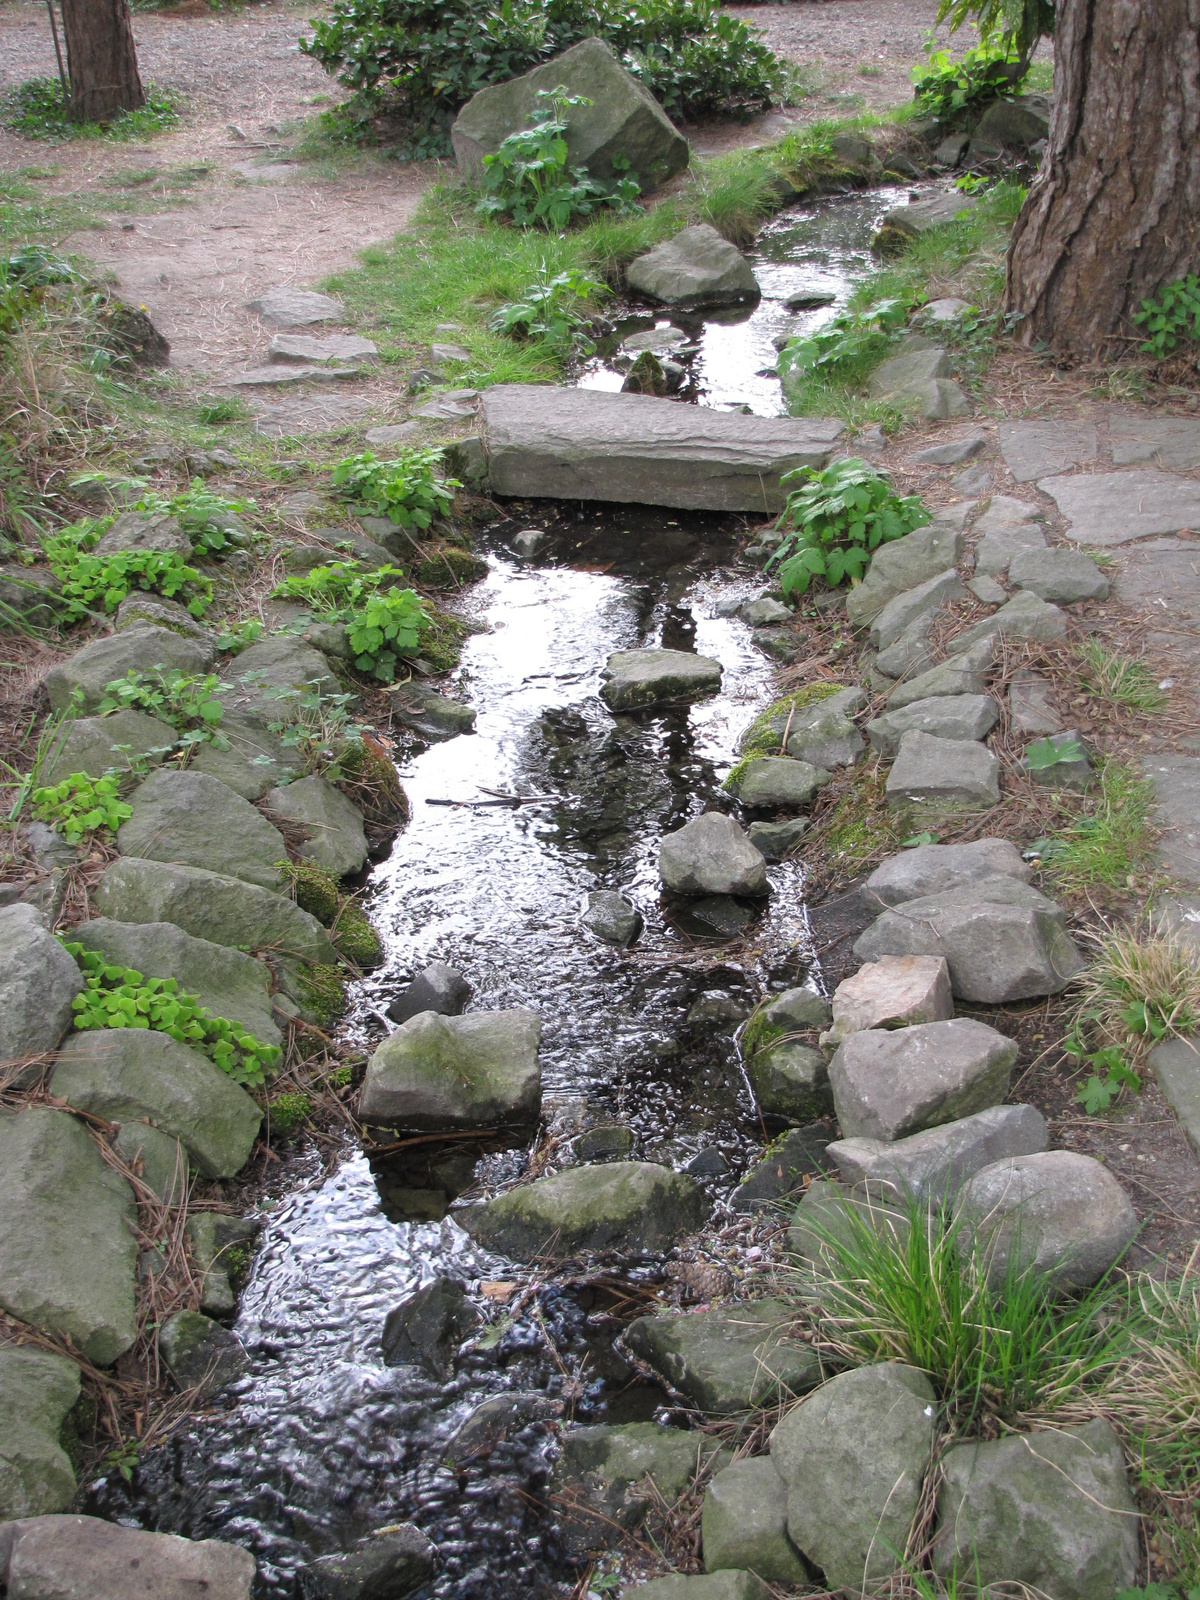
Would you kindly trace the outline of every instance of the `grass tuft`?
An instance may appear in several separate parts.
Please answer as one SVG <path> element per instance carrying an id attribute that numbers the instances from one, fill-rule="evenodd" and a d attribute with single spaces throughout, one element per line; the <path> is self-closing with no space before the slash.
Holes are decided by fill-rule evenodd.
<path id="1" fill-rule="evenodd" d="M 1142 662 L 1123 656 L 1105 646 L 1101 640 L 1091 637 L 1080 645 L 1077 652 L 1080 662 L 1080 683 L 1085 693 L 1117 708 L 1155 712 L 1162 710 L 1167 705 L 1167 698 L 1150 671 Z"/>
<path id="2" fill-rule="evenodd" d="M 1096 952 L 1079 982 L 1078 1015 L 1092 1024 L 1106 1041 L 1119 1045 L 1126 1053 L 1139 1054 L 1165 1036 L 1189 1036 L 1200 1030 L 1200 961 L 1194 948 L 1175 936 L 1156 934 L 1150 926 L 1128 930 L 1107 929 L 1095 937 Z"/>
<path id="3" fill-rule="evenodd" d="M 1100 887 L 1125 889 L 1152 860 L 1154 834 L 1150 818 L 1155 799 L 1153 785 L 1130 767 L 1109 759 L 1100 770 L 1100 789 L 1088 812 L 1053 835 L 1042 860 L 1044 869 L 1057 886 L 1069 893 Z"/>

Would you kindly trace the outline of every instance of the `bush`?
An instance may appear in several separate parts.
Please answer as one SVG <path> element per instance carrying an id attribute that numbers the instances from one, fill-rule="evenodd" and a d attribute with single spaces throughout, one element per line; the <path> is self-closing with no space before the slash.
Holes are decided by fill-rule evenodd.
<path id="1" fill-rule="evenodd" d="M 441 450 L 416 448 L 405 451 L 393 459 L 381 462 L 370 450 L 338 461 L 333 470 L 331 482 L 370 514 L 387 518 L 407 529 L 427 529 L 435 517 L 444 516 L 452 504 L 454 491 L 462 486 L 457 479 L 437 477 L 435 470 L 441 463 Z"/>
<path id="2" fill-rule="evenodd" d="M 119 141 L 141 140 L 175 125 L 178 120 L 178 112 L 172 95 L 150 83 L 145 86 L 145 99 L 142 108 L 122 113 L 107 123 L 82 123 L 71 120 L 60 80 L 56 78 L 38 78 L 19 85 L 4 98 L 3 122 L 6 126 L 29 137 L 58 141 L 71 138 L 104 135 Z"/>
<path id="3" fill-rule="evenodd" d="M 861 459 L 849 457 L 835 462 L 823 471 L 803 467 L 786 475 L 781 482 L 800 484 L 790 492 L 778 525 L 791 524 L 791 529 L 770 560 L 778 565 L 780 583 L 785 593 L 804 592 L 814 576 L 822 576 L 832 588 L 848 578 L 861 579 L 878 545 L 901 537 L 931 520 L 918 496 L 897 497 L 887 480 Z"/>
<path id="4" fill-rule="evenodd" d="M 313 34 L 300 45 L 368 105 L 380 106 L 386 101 L 410 126 L 443 136 L 455 112 L 481 88 L 519 75 L 587 37 L 600 36 L 676 119 L 747 107 L 761 110 L 782 95 L 787 69 L 762 43 L 759 31 L 720 11 L 714 0 L 508 0 L 498 9 L 488 0 L 336 0 L 328 20 L 313 22 Z"/>
<path id="5" fill-rule="evenodd" d="M 965 52 L 961 62 L 953 63 L 947 51 L 931 52 L 926 66 L 913 68 L 914 96 L 922 111 L 949 123 L 960 123 L 970 120 L 1002 95 L 1013 92 L 1024 74 L 1018 52 L 994 37 Z"/>
<path id="6" fill-rule="evenodd" d="M 484 156 L 482 186 L 485 194 L 476 208 L 485 216 L 510 216 L 518 226 L 540 225 L 548 231 L 560 232 L 574 220 L 590 215 L 599 205 L 609 205 L 618 210 L 632 210 L 640 189 L 634 177 L 623 175 L 611 187 L 591 178 L 583 167 L 568 166 L 566 110 L 574 106 L 594 103 L 585 97 L 571 95 L 561 84 L 553 92 L 540 91 L 528 128 L 508 135 L 495 153 Z M 628 161 L 618 156 L 613 158 L 613 168 L 628 167 Z"/>

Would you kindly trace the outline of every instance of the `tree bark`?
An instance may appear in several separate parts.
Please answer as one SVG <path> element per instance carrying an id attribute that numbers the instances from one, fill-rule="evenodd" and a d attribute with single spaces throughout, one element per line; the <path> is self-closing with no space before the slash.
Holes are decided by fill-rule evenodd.
<path id="1" fill-rule="evenodd" d="M 1046 154 L 1015 226 L 1008 255 L 1006 310 L 1019 316 L 1017 335 L 1026 343 L 1040 341 L 1066 356 L 1098 359 L 1115 335 L 1133 332 L 1128 315 L 1164 285 L 1200 269 L 1200 0 L 1065 0 L 1057 12 L 1053 108 Z"/>
<path id="2" fill-rule="evenodd" d="M 61 0 L 71 93 L 70 114 L 74 121 L 107 122 L 122 112 L 141 108 L 145 98 L 139 75 L 128 0 Z"/>

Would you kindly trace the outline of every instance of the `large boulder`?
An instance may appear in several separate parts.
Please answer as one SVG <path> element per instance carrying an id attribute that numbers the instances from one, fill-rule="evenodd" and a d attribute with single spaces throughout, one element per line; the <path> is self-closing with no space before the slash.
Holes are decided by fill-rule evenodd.
<path id="1" fill-rule="evenodd" d="M 614 1251 L 631 1255 L 662 1252 L 699 1227 L 707 1210 L 701 1190 L 691 1178 L 650 1162 L 620 1162 L 578 1167 L 515 1189 L 485 1204 L 456 1212 L 453 1217 L 481 1245 L 517 1260 L 529 1260 L 546 1252 L 563 1257 L 583 1251 Z"/>
<path id="2" fill-rule="evenodd" d="M 625 711 L 689 703 L 719 692 L 723 668 L 717 660 L 688 652 L 658 649 L 637 649 L 609 655 L 602 677 L 601 697 L 613 711 Z"/>
<path id="3" fill-rule="evenodd" d="M 830 1064 L 830 1079 L 838 1117 L 845 1138 L 862 1137 L 890 1141 L 970 1115 L 1004 1100 L 1018 1051 L 1017 1043 L 979 1021 L 954 1019 L 893 1030 L 867 1030 L 850 1035 L 841 1045 Z"/>
<path id="4" fill-rule="evenodd" d="M 584 167 L 592 177 L 606 182 L 619 174 L 613 158 L 626 161 L 645 194 L 688 166 L 689 148 L 653 96 L 621 65 L 606 42 L 596 37 L 586 39 L 526 74 L 481 89 L 462 107 L 450 131 L 458 168 L 473 178 L 481 176 L 483 157 L 496 151 L 506 137 L 525 128 L 538 103 L 536 96 L 561 86 L 593 103 L 567 109 L 567 145 L 570 164 Z"/>
<path id="5" fill-rule="evenodd" d="M 283 896 L 257 886 L 202 869 L 124 856 L 110 865 L 97 884 L 92 901 L 101 914 L 121 922 L 171 922 L 193 936 L 219 944 L 253 950 L 267 949 L 319 964 L 335 964 L 337 957 L 321 923 Z"/>
<path id="6" fill-rule="evenodd" d="M 84 979 L 74 960 L 48 930 L 40 913 L 31 905 L 19 903 L 0 908 L 0 1060 L 11 1062 L 54 1050 L 72 1024 L 74 998 L 84 987 Z"/>
<path id="7" fill-rule="evenodd" d="M 305 1592 L 317 1600 L 394 1600 L 401 1600 L 431 1580 L 436 1568 L 436 1548 L 417 1527 L 410 1523 L 398 1523 L 378 1530 L 347 1552 L 321 1557 L 304 1569 Z"/>
<path id="8" fill-rule="evenodd" d="M 804 760 L 797 760 L 790 757 L 758 756 L 748 759 L 737 771 L 736 777 L 731 783 L 741 804 L 748 809 L 775 809 L 796 807 L 810 803 L 818 789 L 830 781 L 830 774 Z"/>
<path id="9" fill-rule="evenodd" d="M 986 837 L 963 845 L 922 845 L 888 858 L 868 878 L 860 891 L 862 898 L 871 907 L 889 907 L 1005 875 L 1025 884 L 1032 882 L 1033 870 L 1013 843 L 994 837 Z"/>
<path id="10" fill-rule="evenodd" d="M 809 1572 L 787 1534 L 787 1489 L 769 1455 L 742 1459 L 714 1474 L 706 1490 L 702 1514 L 702 1549 L 707 1572 L 751 1571 L 767 1583 L 789 1586 L 806 1583 Z"/>
<path id="11" fill-rule="evenodd" d="M 758 896 L 767 893 L 766 863 L 760 852 L 752 846 L 737 821 L 719 812 L 708 812 L 688 822 L 680 829 L 663 837 L 659 847 L 659 873 L 663 885 L 673 893 L 689 895 L 739 895 Z"/>
<path id="12" fill-rule="evenodd" d="M 54 1515 L 19 1522 L 13 1531 L 8 1570 L 8 1600 L 134 1600 L 181 1600 L 182 1595 L 204 1596 L 204 1600 L 249 1600 L 257 1565 L 251 1553 L 233 1544 L 141 1531 L 87 1516 Z"/>
<path id="13" fill-rule="evenodd" d="M 135 762 L 155 764 L 177 743 L 178 733 L 169 723 L 141 711 L 125 710 L 102 717 L 82 717 L 66 721 L 52 734 L 46 758 L 41 767 L 41 781 L 47 784 L 57 783 L 75 772 L 85 773 L 94 778 L 103 776 L 111 770 L 129 771 Z"/>
<path id="14" fill-rule="evenodd" d="M 267 965 L 239 951 L 193 935 L 168 922 L 131 923 L 99 916 L 72 929 L 72 939 L 99 953 L 110 964 L 134 969 L 147 978 L 174 978 L 180 991 L 194 995 L 210 1014 L 236 1023 L 267 1045 L 279 1045 L 283 1038 L 274 1018 L 270 997 L 271 973 Z"/>
<path id="15" fill-rule="evenodd" d="M 194 772 L 165 769 L 153 773 L 130 796 L 132 815 L 118 828 L 117 843 L 122 855 L 202 869 L 272 890 L 283 887 L 277 864 L 288 857 L 284 837 L 254 806 L 213 777 Z"/>
<path id="16" fill-rule="evenodd" d="M 1140 1571 L 1139 1514 L 1130 1491 L 1121 1444 L 1108 1421 L 1098 1418 L 1081 1425 L 1060 1425 L 1035 1432 L 954 1445 L 942 1457 L 943 1482 L 937 1499 L 937 1538 L 933 1552 L 934 1571 L 942 1576 L 969 1571 L 982 1590 L 992 1584 L 1015 1585 L 1062 1600 L 1108 1600 L 1135 1585 Z"/>
<path id="17" fill-rule="evenodd" d="M 509 384 L 489 387 L 481 397 L 492 492 L 503 495 L 658 505 L 687 510 L 747 511 L 759 516 L 779 513 L 787 496 L 780 479 L 795 468 L 827 466 L 844 424 L 829 418 L 765 418 L 684 405 L 668 399 L 575 388 Z"/>
<path id="18" fill-rule="evenodd" d="M 0 1522 L 18 1518 L 37 1517 L 64 1510 L 72 1501 L 77 1487 L 73 1467 L 60 1442 L 61 1425 L 80 1395 L 80 1368 L 67 1358 L 28 1346 L 0 1346 Z"/>
<path id="19" fill-rule="evenodd" d="M 525 1126 L 535 1122 L 541 1106 L 541 1079 L 538 1058 L 541 1024 L 537 1014 L 526 1009 L 447 1016 L 426 1010 L 405 1022 L 382 1043 L 370 1059 L 359 1102 L 359 1117 L 365 1122 L 414 1131 L 480 1129 L 504 1124 Z"/>
<path id="20" fill-rule="evenodd" d="M 781 1395 L 804 1393 L 820 1380 L 820 1362 L 810 1345 L 787 1342 L 787 1331 L 796 1318 L 794 1310 L 777 1299 L 761 1299 L 675 1315 L 665 1314 L 640 1317 L 627 1328 L 624 1340 L 631 1351 L 658 1371 L 671 1384 L 705 1413 L 730 1414 L 776 1403 Z"/>
<path id="21" fill-rule="evenodd" d="M 1066 931 L 1064 910 L 1018 878 L 998 876 L 908 901 L 883 912 L 855 943 L 854 951 L 861 961 L 876 960 L 885 955 L 922 954 L 946 958 L 954 996 L 991 1005 L 1059 993 L 1082 971 L 1084 961 Z"/>
<path id="22" fill-rule="evenodd" d="M 867 724 L 865 730 L 872 749 L 887 759 L 895 759 L 905 733 L 917 731 L 940 740 L 979 741 L 985 738 L 999 719 L 999 705 L 993 696 L 982 694 L 932 696 L 887 712 Z"/>
<path id="23" fill-rule="evenodd" d="M 939 738 L 912 728 L 901 736 L 898 752 L 886 782 L 887 805 L 903 829 L 915 830 L 961 814 L 970 814 L 995 807 L 1000 801 L 998 758 L 981 743 Z"/>
<path id="24" fill-rule="evenodd" d="M 1004 1159 L 979 1170 L 961 1197 L 964 1237 L 973 1236 L 992 1277 L 1002 1282 L 1010 1269 L 1038 1271 L 1065 1286 L 1078 1287 L 1093 1284 L 1116 1263 L 1136 1236 L 1138 1224 L 1130 1199 L 1115 1178 L 1094 1158 L 1071 1151 L 1055 1150 Z"/>
<path id="25" fill-rule="evenodd" d="M 833 1378 L 788 1413 L 770 1435 L 770 1457 L 788 1489 L 788 1533 L 795 1546 L 824 1572 L 827 1588 L 860 1590 L 894 1572 L 906 1547 L 932 1449 L 935 1407 L 934 1392 L 923 1372 L 892 1362 L 856 1368 Z"/>
<path id="26" fill-rule="evenodd" d="M 828 1145 L 826 1155 L 836 1164 L 843 1182 L 852 1186 L 863 1182 L 901 1197 L 941 1200 L 955 1193 L 980 1169 L 1006 1157 L 1039 1153 L 1048 1147 L 1048 1128 L 1040 1112 L 1030 1105 L 994 1106 L 967 1117 L 893 1141 L 861 1137 L 846 1138 Z"/>
<path id="27" fill-rule="evenodd" d="M 277 817 L 304 829 L 310 836 L 297 846 L 297 855 L 314 862 L 335 878 L 357 874 L 366 862 L 368 853 L 363 815 L 348 797 L 322 777 L 310 775 L 269 791 L 264 800 L 265 808 Z"/>
<path id="28" fill-rule="evenodd" d="M 130 1185 L 106 1164 L 85 1128 L 66 1112 L 31 1106 L 16 1115 L 0 1114 L 0 1305 L 12 1315 L 44 1331 L 69 1338 L 78 1351 L 96 1365 L 108 1365 L 132 1346 L 135 1338 L 134 1293 L 136 1208 Z"/>
<path id="29" fill-rule="evenodd" d="M 73 1107 L 111 1122 L 148 1119 L 167 1135 L 182 1141 L 200 1172 L 210 1178 L 233 1177 L 249 1158 L 261 1120 L 261 1111 L 245 1090 L 208 1058 L 156 1029 L 96 1029 L 73 1035 L 62 1048 L 50 1080 L 50 1091 Z"/>
<path id="30" fill-rule="evenodd" d="M 710 224 L 701 223 L 688 227 L 634 260 L 626 269 L 626 282 L 633 291 L 668 306 L 694 308 L 736 304 L 759 298 L 760 290 L 748 260 Z"/>
<path id="31" fill-rule="evenodd" d="M 201 674 L 207 672 L 216 654 L 215 643 L 183 637 L 166 628 L 140 627 L 107 637 L 96 639 L 50 670 L 45 681 L 52 711 L 62 714 L 73 707 L 80 714 L 94 711 L 106 694 L 108 682 L 124 677 L 128 671 L 138 671 L 153 679 L 163 673 Z"/>
<path id="32" fill-rule="evenodd" d="M 852 1033 L 869 1029 L 889 1029 L 946 1020 L 954 1015 L 948 968 L 943 958 L 934 957 L 885 957 L 877 962 L 867 964 L 839 985 L 832 999 L 833 1024 L 821 1040 L 823 1044 L 838 1043 Z"/>
<path id="33" fill-rule="evenodd" d="M 929 524 L 907 535 L 877 547 L 863 581 L 848 592 L 846 599 L 847 616 L 854 627 L 867 627 L 892 598 L 916 587 L 957 564 L 962 558 L 965 540 L 962 528 L 963 516 L 941 512 Z"/>

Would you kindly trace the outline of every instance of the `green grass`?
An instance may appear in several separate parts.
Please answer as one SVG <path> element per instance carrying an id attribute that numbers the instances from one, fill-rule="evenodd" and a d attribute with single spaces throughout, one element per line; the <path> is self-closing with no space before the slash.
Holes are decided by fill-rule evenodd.
<path id="1" fill-rule="evenodd" d="M 1114 707 L 1156 713 L 1167 705 L 1167 696 L 1159 687 L 1154 676 L 1145 665 L 1108 648 L 1099 639 L 1091 638 L 1080 644 L 1077 653 L 1080 663 L 1080 682 L 1085 693 Z"/>
<path id="2" fill-rule="evenodd" d="M 137 110 L 123 113 L 108 123 L 76 123 L 68 116 L 61 83 L 57 78 L 39 78 L 20 84 L 5 96 L 1 116 L 6 126 L 28 137 L 56 142 L 70 139 L 103 137 L 118 141 L 143 140 L 176 124 L 179 118 L 178 106 L 170 92 L 148 83 L 145 87 L 145 104 Z"/>
<path id="3" fill-rule="evenodd" d="M 1070 893 L 1096 888 L 1124 888 L 1150 865 L 1154 848 L 1151 814 L 1154 803 L 1154 787 L 1133 769 L 1110 759 L 1100 771 L 1100 792 L 1086 813 L 1050 836 L 1050 848 L 1042 855 L 1043 868 L 1058 887 Z"/>

